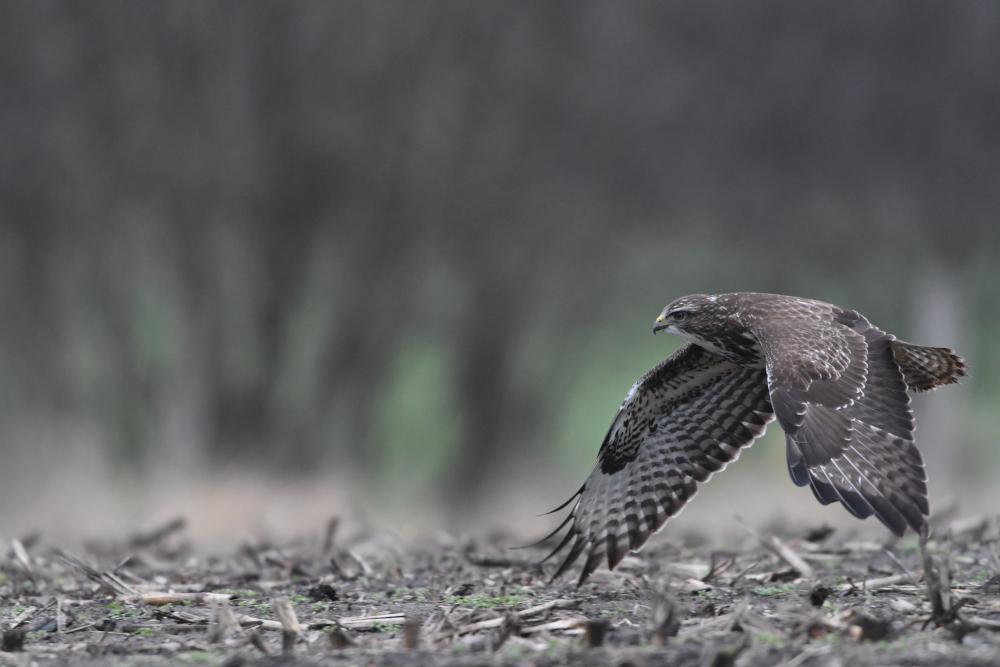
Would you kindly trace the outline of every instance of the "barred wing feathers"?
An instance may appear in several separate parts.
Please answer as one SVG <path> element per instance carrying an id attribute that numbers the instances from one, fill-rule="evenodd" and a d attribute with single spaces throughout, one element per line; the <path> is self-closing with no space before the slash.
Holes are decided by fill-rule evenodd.
<path id="1" fill-rule="evenodd" d="M 581 489 L 568 502 L 578 497 L 573 509 L 553 535 L 569 523 L 569 531 L 549 559 L 572 542 L 570 549 L 554 578 L 561 576 L 584 552 L 587 556 L 578 582 L 582 584 L 603 560 L 613 569 L 629 551 L 639 550 L 653 533 L 657 531 L 695 495 L 698 482 L 704 482 L 739 456 L 740 451 L 764 433 L 767 424 L 773 419 L 764 369 L 738 366 L 696 345 L 686 344 L 633 385 L 604 439 L 595 467 Z"/>
<path id="2" fill-rule="evenodd" d="M 897 535 L 902 535 L 908 525 L 919 532 L 929 511 L 924 463 L 914 444 L 914 423 L 904 374 L 894 356 L 894 337 L 876 328 L 858 313 L 830 306 L 825 321 L 784 321 L 776 319 L 751 327 L 766 353 L 771 400 L 777 417 L 786 434 L 786 454 L 791 477 L 798 486 L 808 485 L 823 505 L 838 501 L 857 518 L 875 515 Z M 840 349 L 849 351 L 849 358 L 837 368 L 826 366 L 818 373 L 811 341 L 818 341 L 841 338 Z M 786 336 L 788 327 L 824 334 Z"/>
<path id="3" fill-rule="evenodd" d="M 928 347 L 915 345 L 894 339 L 891 344 L 895 361 L 899 364 L 908 388 L 912 391 L 926 391 L 944 385 L 957 383 L 960 377 L 966 377 L 968 368 L 963 358 L 959 356 L 950 348 Z"/>

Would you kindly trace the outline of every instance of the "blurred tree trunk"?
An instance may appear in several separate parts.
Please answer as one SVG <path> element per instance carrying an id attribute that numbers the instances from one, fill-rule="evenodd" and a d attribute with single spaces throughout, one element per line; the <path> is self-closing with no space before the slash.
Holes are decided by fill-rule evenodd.
<path id="1" fill-rule="evenodd" d="M 211 224 L 201 224 L 197 209 L 182 201 L 167 205 L 175 220 L 160 242 L 169 248 L 173 273 L 177 276 L 182 298 L 176 313 L 177 320 L 174 362 L 152 400 L 154 419 L 147 458 L 147 477 L 155 485 L 171 486 L 188 482 L 198 477 L 211 461 L 212 447 L 218 428 L 217 406 L 219 394 L 218 313 L 217 270 L 214 243 L 215 231 L 228 211 L 216 204 L 216 217 Z"/>
<path id="2" fill-rule="evenodd" d="M 960 467 L 964 445 L 962 411 L 964 388 L 960 386 L 947 386 L 926 394 L 917 394 L 913 399 L 916 422 L 916 442 L 923 455 L 929 480 L 929 490 L 932 501 L 961 496 Z M 932 263 L 914 281 L 912 302 L 913 344 L 954 348 L 960 356 L 966 353 L 967 338 L 965 334 L 968 323 L 961 280 L 952 263 Z"/>
<path id="3" fill-rule="evenodd" d="M 179 338 L 178 344 L 179 358 L 157 399 L 154 431 L 147 461 L 147 477 L 155 486 L 171 486 L 189 483 L 201 474 L 209 460 L 209 453 L 214 431 L 215 408 L 210 336 L 211 321 L 203 309 L 192 310 L 195 304 L 189 302 L 178 328 Z"/>
<path id="4" fill-rule="evenodd" d="M 473 311 L 466 316 L 459 346 L 459 372 L 458 389 L 465 417 L 464 444 L 452 469 L 449 488 L 451 507 L 460 511 L 474 511 L 474 503 L 479 500 L 492 472 L 499 468 L 505 458 L 519 454 L 502 448 L 510 443 L 505 439 L 510 430 L 503 418 L 517 416 L 509 414 L 508 408 L 512 403 L 509 393 L 511 351 L 520 323 L 523 303 L 522 285 L 513 285 L 490 276 L 481 278 L 472 299 Z"/>

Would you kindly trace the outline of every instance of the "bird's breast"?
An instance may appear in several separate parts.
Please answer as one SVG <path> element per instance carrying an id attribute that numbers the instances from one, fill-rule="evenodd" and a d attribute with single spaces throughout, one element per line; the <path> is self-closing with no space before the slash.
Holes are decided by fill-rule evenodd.
<path id="1" fill-rule="evenodd" d="M 746 367 L 761 368 L 765 367 L 765 358 L 762 346 L 754 335 L 746 331 L 741 332 L 725 333 L 715 336 L 692 340 L 696 344 L 738 365 Z"/>

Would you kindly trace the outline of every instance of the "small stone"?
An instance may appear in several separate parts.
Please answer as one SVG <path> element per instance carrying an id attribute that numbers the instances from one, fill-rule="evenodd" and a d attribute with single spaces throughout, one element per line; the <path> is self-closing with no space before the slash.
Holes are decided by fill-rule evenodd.
<path id="1" fill-rule="evenodd" d="M 916 611 L 917 609 L 915 605 L 908 601 L 903 599 L 893 599 L 889 601 L 889 607 L 894 611 L 901 613 L 911 613 Z"/>

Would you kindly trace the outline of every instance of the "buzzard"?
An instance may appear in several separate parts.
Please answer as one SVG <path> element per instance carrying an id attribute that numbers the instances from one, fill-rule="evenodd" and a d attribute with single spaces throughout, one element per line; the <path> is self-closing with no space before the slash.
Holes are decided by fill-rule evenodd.
<path id="1" fill-rule="evenodd" d="M 605 560 L 612 570 L 628 552 L 637 550 L 695 495 L 698 483 L 707 481 L 764 433 L 768 423 L 776 418 L 785 433 L 787 467 L 795 485 L 809 486 L 821 504 L 838 502 L 859 519 L 874 515 L 898 536 L 909 526 L 920 531 L 929 512 L 924 464 L 914 442 L 914 422 L 907 390 L 922 391 L 953 383 L 966 374 L 967 364 L 950 349 L 912 345 L 880 330 L 859 313 L 819 301 L 788 296 L 757 293 L 685 296 L 669 304 L 655 320 L 654 331 L 669 331 L 689 341 L 638 380 L 628 392 L 603 441 L 595 467 L 580 490 L 554 512 L 577 500 L 567 518 L 546 540 L 569 524 L 569 532 L 546 560 L 573 542 L 554 578 L 559 577 L 586 551 L 580 584 Z"/>

